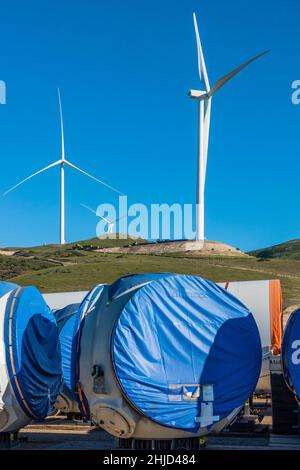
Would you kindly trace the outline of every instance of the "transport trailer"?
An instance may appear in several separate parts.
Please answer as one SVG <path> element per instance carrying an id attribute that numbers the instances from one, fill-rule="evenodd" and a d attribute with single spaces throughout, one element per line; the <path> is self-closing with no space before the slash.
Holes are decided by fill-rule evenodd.
<path id="1" fill-rule="evenodd" d="M 129 439 L 119 439 L 119 446 L 121 449 L 125 449 L 161 451 L 186 450 L 200 450 L 205 449 L 208 439 L 206 435 L 201 437 L 187 438 L 182 438 L 163 440 Z"/>
<path id="2" fill-rule="evenodd" d="M 270 359 L 271 382 L 272 390 L 272 431 L 274 434 L 285 435 L 299 435 L 300 431 L 300 422 L 299 403 L 294 392 L 287 383 L 283 371 L 281 356 L 275 356 Z M 299 441 L 299 447 L 300 445 L 300 439 Z"/>

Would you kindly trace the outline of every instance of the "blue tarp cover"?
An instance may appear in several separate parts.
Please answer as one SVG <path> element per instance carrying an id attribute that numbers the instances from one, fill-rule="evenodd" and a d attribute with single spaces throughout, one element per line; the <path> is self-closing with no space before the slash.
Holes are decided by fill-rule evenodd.
<path id="1" fill-rule="evenodd" d="M 139 274 L 123 276 L 110 285 L 108 287 L 108 294 L 110 299 L 116 298 L 121 295 L 125 292 L 133 288 L 143 284 L 148 283 L 154 280 L 159 279 L 163 276 L 165 277 L 171 275 L 170 273 L 151 273 L 149 274 Z"/>
<path id="2" fill-rule="evenodd" d="M 80 304 L 71 304 L 64 308 L 56 311 L 54 313 L 60 331 L 59 335 L 60 339 L 62 359 L 63 377 L 64 382 L 69 392 L 74 393 L 75 383 L 76 352 L 76 341 L 78 332 L 78 328 L 80 320 Z"/>
<path id="3" fill-rule="evenodd" d="M 33 287 L 26 287 L 13 290 L 7 302 L 5 317 L 5 340 L 7 365 L 13 388 L 20 405 L 24 412 L 31 417 L 41 419 L 50 414 L 62 384 L 61 354 L 60 349 L 58 331 L 54 316 L 37 289 Z M 15 377 L 12 370 L 15 370 Z M 12 340 L 10 346 L 10 336 Z"/>
<path id="4" fill-rule="evenodd" d="M 2 281 L 1 283 L 0 281 L 0 298 L 2 297 L 9 292 L 17 288 L 18 286 L 15 284 L 7 282 Z"/>
<path id="5" fill-rule="evenodd" d="M 300 309 L 296 309 L 290 316 L 285 329 L 282 345 L 282 352 L 281 350 L 283 370 L 285 378 L 288 384 L 293 390 L 296 394 L 300 400 Z"/>
<path id="6" fill-rule="evenodd" d="M 77 391 L 77 384 L 76 369 L 78 372 L 78 380 L 80 377 L 79 365 L 80 353 L 80 336 L 84 322 L 85 314 L 88 313 L 93 304 L 99 297 L 103 289 L 103 284 L 99 284 L 88 292 L 81 304 L 72 304 L 62 309 L 53 311 L 60 330 L 60 340 L 62 357 L 63 375 L 64 383 L 68 391 L 70 392 L 72 399 L 77 401 L 81 408 L 81 404 Z M 88 405 L 84 396 L 85 404 L 85 409 L 88 410 Z"/>
<path id="7" fill-rule="evenodd" d="M 76 303 L 74 304 L 70 304 L 63 308 L 53 310 L 54 315 L 58 326 L 60 331 L 66 322 L 67 321 L 77 312 L 80 306 L 80 303 Z"/>
<path id="8" fill-rule="evenodd" d="M 163 425 L 196 433 L 205 421 L 202 403 L 213 402 L 213 422 L 219 421 L 228 415 L 236 408 L 243 405 L 255 388 L 259 376 L 262 358 L 260 337 L 254 318 L 247 308 L 231 294 L 213 283 L 195 276 L 175 275 L 168 275 L 157 277 L 149 284 L 135 291 L 121 312 L 115 328 L 112 344 L 113 363 L 118 381 L 131 405 L 138 411 L 152 420 Z M 136 280 L 140 284 L 140 276 Z"/>

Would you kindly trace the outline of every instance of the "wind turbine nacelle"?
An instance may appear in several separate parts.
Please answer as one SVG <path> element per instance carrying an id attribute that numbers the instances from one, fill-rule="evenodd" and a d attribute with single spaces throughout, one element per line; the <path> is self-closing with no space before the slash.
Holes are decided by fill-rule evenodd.
<path id="1" fill-rule="evenodd" d="M 204 98 L 205 95 L 207 95 L 207 92 L 198 90 L 190 90 L 188 94 L 192 99 L 199 99 Z"/>

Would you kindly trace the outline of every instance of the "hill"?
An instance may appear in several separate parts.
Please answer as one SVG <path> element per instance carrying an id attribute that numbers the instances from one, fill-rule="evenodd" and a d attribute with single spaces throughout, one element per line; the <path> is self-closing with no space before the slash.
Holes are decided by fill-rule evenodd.
<path id="1" fill-rule="evenodd" d="M 300 260 L 300 239 L 296 239 L 276 245 L 256 250 L 248 252 L 249 255 L 254 256 L 261 259 L 272 259 L 276 258 L 293 259 Z"/>
<path id="2" fill-rule="evenodd" d="M 53 292 L 86 290 L 101 282 L 111 282 L 120 276 L 128 274 L 146 272 L 173 272 L 199 275 L 217 282 L 240 280 L 250 280 L 280 278 L 282 284 L 285 307 L 300 303 L 300 259 L 291 259 L 287 257 L 271 258 L 262 258 L 251 256 L 202 256 L 195 252 L 160 253 L 113 253 L 94 250 L 100 248 L 129 245 L 127 243 L 136 243 L 136 240 L 123 240 L 117 239 L 100 240 L 96 238 L 62 246 L 56 245 L 50 245 L 27 248 L 12 248 L 1 250 L 0 259 L 0 279 L 15 282 L 21 285 L 35 285 L 43 292 Z"/>

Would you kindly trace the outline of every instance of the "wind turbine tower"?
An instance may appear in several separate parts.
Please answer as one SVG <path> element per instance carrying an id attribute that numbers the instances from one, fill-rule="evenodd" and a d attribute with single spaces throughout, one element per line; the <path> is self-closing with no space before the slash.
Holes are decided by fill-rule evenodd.
<path id="1" fill-rule="evenodd" d="M 109 220 L 108 218 L 101 215 L 98 212 L 86 205 L 81 203 L 81 206 L 85 208 L 96 215 L 96 216 L 100 218 L 106 222 L 108 228 L 107 233 L 108 235 L 112 235 L 114 232 L 114 227 L 118 221 L 119 221 L 125 218 L 127 216 L 125 215 L 120 217 L 113 220 Z"/>
<path id="2" fill-rule="evenodd" d="M 189 96 L 198 102 L 198 161 L 197 179 L 196 200 L 196 240 L 203 242 L 205 233 L 205 186 L 208 150 L 210 126 L 212 96 L 237 74 L 250 64 L 270 51 L 265 51 L 249 60 L 221 78 L 220 78 L 211 89 L 203 53 L 195 12 L 193 16 L 197 47 L 198 59 L 198 68 L 199 76 L 202 86 L 201 90 L 189 90 Z"/>
<path id="3" fill-rule="evenodd" d="M 97 182 L 115 192 L 123 196 L 123 193 L 99 179 L 71 163 L 65 157 L 64 127 L 63 118 L 61 98 L 60 94 L 60 90 L 58 88 L 58 96 L 60 116 L 61 140 L 61 158 L 53 163 L 31 175 L 15 185 L 6 191 L 3 195 L 4 196 L 12 191 L 21 185 L 25 182 L 37 175 L 55 166 L 59 166 L 60 170 L 60 203 L 59 226 L 59 242 L 61 245 L 65 244 L 65 167 L 66 165 L 72 168 Z"/>
<path id="4" fill-rule="evenodd" d="M 65 174 L 64 170 L 65 160 L 65 156 L 64 133 L 64 129 L 62 109 L 60 90 L 58 89 L 59 108 L 60 112 L 61 137 L 61 152 L 60 175 L 60 231 L 59 235 L 60 239 L 60 244 L 65 244 Z"/>

